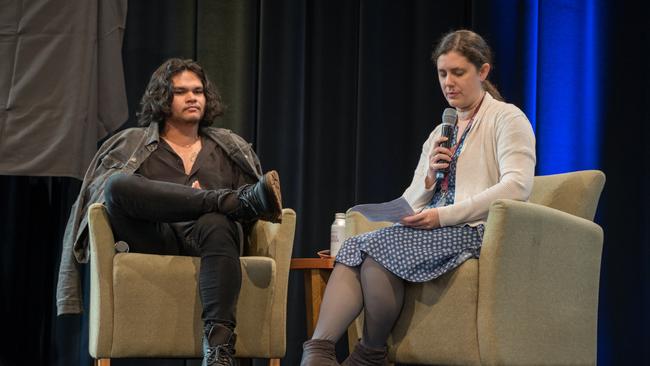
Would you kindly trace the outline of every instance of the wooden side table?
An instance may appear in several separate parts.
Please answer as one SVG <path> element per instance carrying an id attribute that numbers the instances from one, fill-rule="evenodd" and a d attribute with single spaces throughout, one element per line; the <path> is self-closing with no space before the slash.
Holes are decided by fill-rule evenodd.
<path id="1" fill-rule="evenodd" d="M 304 270 L 305 294 L 305 299 L 307 323 L 307 334 L 309 340 L 312 336 L 317 323 L 321 305 L 326 285 L 334 265 L 334 258 L 293 258 L 291 261 L 290 269 L 295 270 Z"/>

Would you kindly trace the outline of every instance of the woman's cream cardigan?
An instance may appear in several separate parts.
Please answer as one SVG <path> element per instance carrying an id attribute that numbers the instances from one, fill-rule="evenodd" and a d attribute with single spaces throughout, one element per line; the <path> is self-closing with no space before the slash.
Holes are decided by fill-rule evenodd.
<path id="1" fill-rule="evenodd" d="M 496 100 L 487 92 L 467 136 L 457 163 L 454 204 L 438 208 L 441 227 L 467 224 L 474 226 L 486 223 L 489 205 L 497 199 L 505 198 L 526 201 L 531 193 L 536 159 L 535 150 L 535 139 L 531 125 L 524 113 L 514 105 Z M 436 185 L 425 189 L 425 178 L 427 174 L 429 158 L 435 138 L 440 135 L 440 125 L 431 134 L 423 146 L 421 155 L 411 183 L 402 195 L 417 213 L 428 204 L 432 197 Z"/>

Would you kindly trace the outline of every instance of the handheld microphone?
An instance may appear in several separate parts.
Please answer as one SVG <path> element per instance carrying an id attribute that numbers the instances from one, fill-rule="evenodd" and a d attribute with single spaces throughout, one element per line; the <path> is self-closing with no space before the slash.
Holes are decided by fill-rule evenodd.
<path id="1" fill-rule="evenodd" d="M 446 137 L 448 139 L 439 145 L 446 148 L 451 148 L 451 139 L 453 132 L 457 119 L 457 111 L 453 108 L 446 108 L 443 113 L 442 120 L 441 132 L 441 136 Z M 436 182 L 444 179 L 445 175 L 448 171 L 448 168 L 436 171 Z M 440 160 L 436 163 L 444 163 L 444 160 Z"/>

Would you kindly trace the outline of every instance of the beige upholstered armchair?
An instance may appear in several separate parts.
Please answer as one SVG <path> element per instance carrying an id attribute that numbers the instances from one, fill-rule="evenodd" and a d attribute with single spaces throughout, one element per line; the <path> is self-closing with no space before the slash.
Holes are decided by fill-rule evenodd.
<path id="1" fill-rule="evenodd" d="M 89 208 L 90 261 L 91 277 L 89 335 L 89 350 L 97 365 L 110 365 L 110 358 L 142 357 L 147 358 L 202 358 L 202 334 L 201 307 L 198 289 L 199 258 L 115 252 L 113 236 L 103 204 L 94 204 Z M 295 230 L 295 211 L 284 208 L 281 225 L 260 221 L 252 229 L 250 244 L 241 258 L 242 274 L 242 285 L 237 308 L 237 329 L 236 358 L 268 358 L 271 365 L 279 365 L 279 358 L 284 357 L 286 345 L 286 312 L 288 277 Z"/>
<path id="2" fill-rule="evenodd" d="M 403 309 L 389 340 L 389 358 L 396 362 L 436 365 L 596 365 L 597 311 L 600 267 L 603 238 L 603 231 L 593 220 L 605 177 L 601 171 L 581 171 L 572 173 L 535 177 L 530 203 L 499 199 L 490 206 L 480 259 L 470 259 L 456 269 L 435 280 L 420 284 L 407 284 Z M 387 224 L 370 222 L 357 212 L 351 212 L 347 214 L 347 234 L 354 235 L 375 229 Z M 351 343 L 356 342 L 363 329 L 361 317 L 348 329 Z"/>

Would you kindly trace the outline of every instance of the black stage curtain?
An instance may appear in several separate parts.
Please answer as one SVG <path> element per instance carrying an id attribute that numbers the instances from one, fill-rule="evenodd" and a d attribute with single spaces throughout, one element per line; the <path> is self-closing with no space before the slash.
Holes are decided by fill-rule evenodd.
<path id="1" fill-rule="evenodd" d="M 602 264 L 599 303 L 599 365 L 650 365 L 650 330 L 650 145 L 647 140 L 650 133 L 650 77 L 647 71 L 647 50 L 650 46 L 650 33 L 647 24 L 648 5 L 634 2 L 615 3 L 607 5 L 604 45 L 607 51 L 602 69 L 605 110 L 604 139 L 600 149 L 603 169 L 607 175 L 607 181 L 599 209 L 599 223 L 603 226 L 605 238 Z"/>
<path id="2" fill-rule="evenodd" d="M 343 212 L 355 203 L 384 201 L 397 197 L 409 182 L 423 142 L 445 106 L 430 58 L 433 43 L 447 30 L 470 27 L 485 35 L 496 50 L 517 45 L 490 38 L 491 31 L 501 25 L 489 2 L 470 1 L 330 0 L 298 1 L 283 0 L 163 1 L 130 1 L 123 55 L 130 115 L 123 128 L 135 126 L 135 110 L 153 69 L 169 57 L 194 58 L 200 62 L 221 91 L 229 110 L 218 124 L 234 130 L 255 144 L 265 169 L 277 169 L 281 175 L 285 205 L 298 211 L 298 225 L 293 256 L 314 256 L 316 251 L 328 247 L 330 226 L 335 212 Z M 649 145 L 642 140 L 648 133 L 649 82 L 644 61 L 638 50 L 648 46 L 648 30 L 642 27 L 644 12 L 629 5 L 612 6 L 607 21 L 604 100 L 607 104 L 601 165 L 608 178 L 597 218 L 605 233 L 599 328 L 599 364 L 648 364 L 650 357 L 646 346 L 650 341 L 650 281 L 648 221 Z M 0 299 L 3 329 L 8 340 L 0 344 L 0 366 L 23 365 L 87 365 L 87 319 L 83 316 L 55 317 L 54 296 L 63 228 L 80 183 L 70 178 L 0 176 L 2 228 Z M 302 276 L 299 272 L 290 276 L 288 315 L 288 348 L 283 364 L 297 366 L 306 335 Z M 500 68 L 497 54 L 496 82 L 507 99 L 521 105 L 523 91 L 517 82 L 523 60 L 506 60 L 508 67 Z M 114 365 L 196 365 L 196 361 L 115 360 Z"/>

